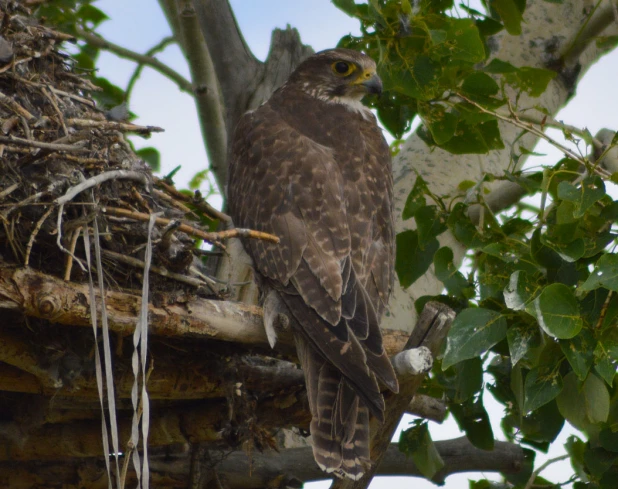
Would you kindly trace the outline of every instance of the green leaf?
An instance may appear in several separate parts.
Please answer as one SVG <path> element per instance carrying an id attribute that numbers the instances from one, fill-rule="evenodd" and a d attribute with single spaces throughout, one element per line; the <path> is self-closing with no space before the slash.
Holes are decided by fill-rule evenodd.
<path id="1" fill-rule="evenodd" d="M 520 35 L 521 31 L 522 13 L 514 0 L 491 0 L 490 5 L 499 15 L 508 33 L 512 35 Z"/>
<path id="2" fill-rule="evenodd" d="M 544 93 L 549 82 L 558 74 L 554 71 L 539 68 L 527 67 L 521 67 L 514 73 L 509 73 L 505 75 L 508 82 L 533 97 L 538 97 Z"/>
<path id="3" fill-rule="evenodd" d="M 474 296 L 474 288 L 461 273 L 453 263 L 453 253 L 451 249 L 447 247 L 442 247 L 434 254 L 434 262 L 435 274 L 438 279 L 442 281 L 445 287 L 449 293 L 457 297 L 466 299 Z"/>
<path id="4" fill-rule="evenodd" d="M 592 366 L 594 358 L 593 353 L 596 341 L 591 332 L 587 329 L 583 329 L 580 333 L 573 338 L 568 340 L 560 340 L 560 346 L 571 367 L 580 380 L 584 380 Z"/>
<path id="5" fill-rule="evenodd" d="M 539 336 L 538 328 L 532 326 L 524 323 L 516 323 L 508 328 L 506 336 L 512 363 L 514 366 L 518 363 L 520 359 L 524 357 L 532 347 L 538 346 L 539 340 Z"/>
<path id="6" fill-rule="evenodd" d="M 524 407 L 525 412 L 533 411 L 546 404 L 558 396 L 562 390 L 563 386 L 562 378 L 558 371 L 548 371 L 539 367 L 533 369 L 527 374 L 524 385 L 525 398 Z"/>
<path id="7" fill-rule="evenodd" d="M 482 400 L 482 396 L 478 396 L 477 400 L 471 399 L 461 404 L 450 404 L 450 409 L 459 427 L 465 432 L 467 437 L 472 444 L 478 448 L 485 450 L 492 450 L 494 447 L 494 436 L 489 417 L 484 407 Z"/>
<path id="8" fill-rule="evenodd" d="M 618 292 L 618 254 L 605 253 L 597 262 L 594 271 L 579 288 L 580 291 L 590 291 L 600 287 L 603 287 L 613 291 Z"/>
<path id="9" fill-rule="evenodd" d="M 564 377 L 564 387 L 557 399 L 558 408 L 562 416 L 571 424 L 576 428 L 581 430 L 585 430 L 589 423 L 586 414 L 586 404 L 583 396 L 581 392 L 582 383 L 578 380 L 577 375 L 573 372 L 571 372 Z"/>
<path id="10" fill-rule="evenodd" d="M 586 413 L 588 420 L 592 423 L 601 423 L 606 422 L 609 415 L 610 403 L 610 397 L 605 383 L 595 375 L 591 374 L 586 379 L 583 384 L 583 391 Z"/>
<path id="11" fill-rule="evenodd" d="M 521 424 L 517 426 L 518 430 L 523 437 L 523 443 L 529 443 L 540 447 L 552 443 L 559 435 L 564 425 L 564 419 L 559 412 L 556 401 L 552 400 L 521 418 Z"/>
<path id="12" fill-rule="evenodd" d="M 567 442 L 564 444 L 565 448 L 571 459 L 571 464 L 577 475 L 585 480 L 587 477 L 585 469 L 584 455 L 586 450 L 586 444 L 576 436 L 572 435 L 567 438 Z"/>
<path id="13" fill-rule="evenodd" d="M 608 428 L 606 428 L 599 433 L 598 439 L 600 446 L 606 450 L 614 452 L 618 452 L 618 431 L 613 431 Z"/>
<path id="14" fill-rule="evenodd" d="M 416 114 L 416 101 L 406 96 L 391 90 L 392 91 L 385 91 L 379 99 L 373 105 L 377 110 L 378 117 L 386 129 L 398 139 L 402 137 L 404 133 L 410 129 L 411 123 Z"/>
<path id="15" fill-rule="evenodd" d="M 616 361 L 611 358 L 611 344 L 605 344 L 609 340 L 603 339 L 597 343 L 593 353 L 595 361 L 595 370 L 606 382 L 609 386 L 613 386 L 613 380 L 616 374 Z"/>
<path id="16" fill-rule="evenodd" d="M 442 148 L 454 154 L 484 154 L 496 149 L 503 149 L 504 145 L 501 138 L 499 128 L 496 120 L 491 120 L 474 125 L 472 125 L 464 121 L 459 122 L 454 136 L 444 144 L 441 145 Z"/>
<path id="17" fill-rule="evenodd" d="M 102 22 L 109 19 L 107 15 L 99 9 L 89 4 L 84 4 L 78 9 L 77 14 L 78 17 L 87 22 L 91 24 L 89 27 L 96 27 Z"/>
<path id="18" fill-rule="evenodd" d="M 550 336 L 561 339 L 568 339 L 573 337 L 578 334 L 582 327 L 583 323 L 579 309 L 579 304 L 571 288 L 561 283 L 555 283 L 545 287 L 541 293 L 532 303 L 526 306 L 526 311 L 536 317 L 539 324 L 544 331 Z"/>
<path id="19" fill-rule="evenodd" d="M 482 19 L 477 19 L 476 24 L 479 30 L 480 35 L 484 38 L 486 38 L 494 35 L 501 31 L 504 27 L 501 23 L 489 17 L 486 17 Z"/>
<path id="20" fill-rule="evenodd" d="M 402 213 L 402 219 L 405 220 L 412 218 L 419 209 L 426 206 L 425 194 L 429 191 L 426 183 L 421 176 L 417 176 L 414 186 L 407 198 Z"/>
<path id="21" fill-rule="evenodd" d="M 573 215 L 574 218 L 578 219 L 584 216 L 590 207 L 605 196 L 606 192 L 603 180 L 598 176 L 591 176 L 583 180 L 578 189 L 570 183 L 565 181 L 560 182 L 558 186 L 558 197 L 565 200 L 576 203 Z"/>
<path id="22" fill-rule="evenodd" d="M 449 48 L 451 59 L 465 61 L 472 63 L 477 63 L 485 59 L 485 49 L 477 28 L 473 20 L 469 19 L 450 19 L 450 25 L 447 34 L 447 39 L 445 43 Z"/>
<path id="23" fill-rule="evenodd" d="M 354 0 L 332 0 L 332 3 L 338 8 L 348 15 L 354 17 L 357 11 L 357 7 Z"/>
<path id="24" fill-rule="evenodd" d="M 584 240 L 580 238 L 574 240 L 570 242 L 561 242 L 552 238 L 552 237 L 542 235 L 541 239 L 543 243 L 558 253 L 563 260 L 570 263 L 576 262 L 584 256 L 586 250 Z M 568 226 L 572 230 L 575 226 Z M 555 231 L 559 231 L 558 227 L 557 225 Z"/>
<path id="25" fill-rule="evenodd" d="M 458 363 L 445 370 L 436 373 L 436 378 L 440 384 L 445 389 L 446 397 L 456 403 L 462 403 L 472 398 L 481 391 L 483 384 L 483 371 L 481 359 L 478 356 Z"/>
<path id="26" fill-rule="evenodd" d="M 515 66 L 509 63 L 496 58 L 495 58 L 482 70 L 488 73 L 498 74 L 511 73 L 517 72 L 519 70 Z"/>
<path id="27" fill-rule="evenodd" d="M 516 311 L 525 309 L 526 305 L 535 298 L 541 286 L 535 281 L 523 270 L 517 270 L 510 276 L 508 285 L 505 287 L 503 292 L 505 303 L 508 308 Z"/>
<path id="28" fill-rule="evenodd" d="M 415 464 L 424 477 L 430 479 L 440 470 L 444 467 L 444 463 L 432 440 L 426 423 L 405 430 L 401 433 L 398 446 L 400 451 L 412 457 Z"/>
<path id="29" fill-rule="evenodd" d="M 415 220 L 417 225 L 419 246 L 423 248 L 435 238 L 447 229 L 446 222 L 444 215 L 438 212 L 438 208 L 435 206 L 426 206 L 419 209 L 415 214 Z"/>
<path id="30" fill-rule="evenodd" d="M 451 112 L 447 112 L 443 107 L 433 106 L 433 110 L 429 113 L 423 114 L 423 120 L 429 129 L 434 140 L 437 145 L 441 145 L 450 140 L 453 136 L 457 127 L 458 119 L 457 115 Z"/>
<path id="31" fill-rule="evenodd" d="M 477 308 L 468 308 L 457 315 L 448 334 L 446 349 L 442 363 L 442 368 L 445 369 L 457 363 L 477 356 L 505 338 L 507 327 L 506 319 L 498 313 L 489 309 Z"/>
<path id="32" fill-rule="evenodd" d="M 419 243 L 418 231 L 414 230 L 407 230 L 396 235 L 396 253 L 395 268 L 400 284 L 404 289 L 408 287 L 426 272 L 432 263 L 435 254 L 439 247 L 439 242 L 435 238 L 426 243 L 422 248 Z"/>
<path id="33" fill-rule="evenodd" d="M 151 147 L 147 147 L 136 151 L 136 155 L 143 159 L 150 167 L 154 173 L 160 171 L 160 159 L 161 159 L 159 151 L 155 148 Z"/>
<path id="34" fill-rule="evenodd" d="M 585 463 L 591 474 L 596 477 L 601 477 L 604 473 L 610 469 L 610 468 L 618 458 L 618 454 L 604 450 L 603 448 L 598 447 L 589 449 L 585 452 L 584 457 Z"/>
<path id="35" fill-rule="evenodd" d="M 470 94 L 488 97 L 494 95 L 499 92 L 499 87 L 492 77 L 482 72 L 477 71 L 465 78 L 461 89 Z"/>
<path id="36" fill-rule="evenodd" d="M 484 237 L 479 232 L 476 226 L 471 221 L 467 213 L 468 206 L 462 203 L 457 203 L 451 212 L 447 223 L 452 233 L 458 241 L 468 248 L 478 248 L 484 244 Z"/>

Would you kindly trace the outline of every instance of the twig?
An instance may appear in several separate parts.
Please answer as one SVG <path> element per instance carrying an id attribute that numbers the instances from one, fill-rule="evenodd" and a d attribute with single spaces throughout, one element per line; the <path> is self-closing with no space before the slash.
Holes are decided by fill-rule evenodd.
<path id="1" fill-rule="evenodd" d="M 67 254 L 67 259 L 65 272 L 64 276 L 64 280 L 69 281 L 70 279 L 72 269 L 74 253 L 77 243 L 77 241 L 81 233 L 81 229 L 77 228 L 72 232 L 71 239 L 69 249 L 70 254 Z"/>
<path id="2" fill-rule="evenodd" d="M 13 69 L 16 65 L 26 63 L 32 60 L 34 58 L 30 57 L 25 57 L 27 58 L 22 58 L 14 61 L 14 62 L 8 64 L 0 69 L 0 73 L 3 73 Z"/>
<path id="3" fill-rule="evenodd" d="M 204 281 L 191 277 L 173 272 L 161 267 L 151 265 L 150 269 L 151 271 L 160 275 L 197 288 L 206 286 L 210 288 L 214 294 L 216 292 L 213 288 L 214 283 L 209 283 L 208 281 Z M 136 268 L 143 269 L 144 267 L 144 262 L 136 258 L 128 256 L 108 250 L 102 250 L 103 255 Z"/>
<path id="4" fill-rule="evenodd" d="M 63 205 L 72 200 L 78 194 L 85 190 L 101 184 L 102 183 L 109 180 L 126 179 L 137 181 L 147 187 L 149 182 L 147 176 L 143 173 L 135 171 L 123 170 L 113 170 L 99 174 L 88 179 L 75 186 L 68 189 L 65 195 L 55 200 L 55 205 Z"/>
<path id="5" fill-rule="evenodd" d="M 78 152 L 90 151 L 82 145 L 77 143 L 73 145 L 50 143 L 13 137 L 0 136 L 0 143 L 13 144 L 20 146 L 39 148 L 55 151 Z"/>
<path id="6" fill-rule="evenodd" d="M 68 136 L 69 132 L 65 123 L 64 116 L 60 110 L 55 100 L 55 96 L 52 90 L 49 94 L 45 87 L 41 87 L 41 91 L 49 101 L 52 106 L 57 114 L 59 118 L 65 136 Z"/>
<path id="7" fill-rule="evenodd" d="M 531 489 L 537 476 L 546 468 L 550 465 L 559 461 L 564 460 L 570 457 L 569 453 L 564 455 L 547 460 L 547 461 L 534 471 L 531 475 L 524 488 L 525 489 Z"/>
<path id="8" fill-rule="evenodd" d="M 141 126 L 130 123 L 126 123 L 114 121 L 98 121 L 86 119 L 69 119 L 67 122 L 72 126 L 86 128 L 100 128 L 125 132 L 131 132 L 139 134 L 149 134 L 153 132 L 164 132 L 164 129 L 156 126 Z"/>
<path id="9" fill-rule="evenodd" d="M 511 115 L 517 119 L 544 127 L 550 127 L 574 134 L 580 137 L 592 145 L 597 149 L 602 150 L 605 145 L 587 131 L 572 125 L 566 124 L 549 117 L 545 118 L 546 117 L 541 118 L 531 114 L 519 113 L 514 113 Z M 507 117 L 512 114 L 506 114 L 498 111 L 496 112 Z"/>
<path id="10" fill-rule="evenodd" d="M 219 220 L 226 223 L 231 223 L 232 221 L 230 216 L 216 209 L 203 199 L 197 202 L 195 198 L 192 198 L 180 192 L 175 188 L 164 180 L 156 177 L 154 179 L 155 185 L 165 190 L 169 194 L 175 198 L 183 202 L 192 204 L 193 205 L 203 212 L 210 215 Z"/>
<path id="11" fill-rule="evenodd" d="M 96 108 L 96 103 L 93 101 L 79 96 L 75 94 L 69 93 L 50 86 L 51 91 L 57 95 L 63 96 L 72 99 L 89 106 L 92 108 Z"/>
<path id="12" fill-rule="evenodd" d="M 549 136 L 541 130 L 537 128 L 531 123 L 524 123 L 517 118 L 515 113 L 512 113 L 508 116 L 488 109 L 470 99 L 464 95 L 457 93 L 456 95 L 477 108 L 482 112 L 493 116 L 499 119 L 512 124 L 531 133 L 540 138 L 544 139 L 557 148 L 570 158 L 576 161 L 585 167 L 587 162 L 568 148 Z M 602 176 L 607 177 L 606 172 L 599 169 L 595 170 Z"/>
<path id="13" fill-rule="evenodd" d="M 48 209 L 41 217 L 37 222 L 32 232 L 26 248 L 24 263 L 24 266 L 29 267 L 29 262 L 30 254 L 35 240 L 41 227 L 44 222 L 49 216 L 55 208 L 54 206 L 50 206 Z"/>
<path id="14" fill-rule="evenodd" d="M 2 200 L 9 195 L 18 188 L 20 187 L 20 183 L 14 183 L 0 192 L 0 200 Z"/>
<path id="15" fill-rule="evenodd" d="M 93 46 L 108 50 L 113 53 L 123 58 L 129 59 L 144 65 L 149 66 L 174 81 L 179 87 L 183 91 L 193 94 L 193 88 L 191 82 L 183 77 L 182 75 L 165 64 L 150 56 L 145 56 L 110 42 L 101 37 L 85 31 L 77 26 L 76 31 L 79 37 Z"/>
<path id="16" fill-rule="evenodd" d="M 169 36 L 164 38 L 158 43 L 147 51 L 146 50 L 145 57 L 151 58 L 157 53 L 162 51 L 169 45 L 176 42 L 175 36 Z M 136 68 L 130 78 L 125 91 L 125 100 L 129 100 L 133 89 L 135 84 L 142 72 L 144 67 L 144 63 L 139 62 Z"/>
<path id="17" fill-rule="evenodd" d="M 0 103 L 8 107 L 18 114 L 24 117 L 29 121 L 36 118 L 28 111 L 20 105 L 12 98 L 8 96 L 1 92 L 0 93 Z"/>
<path id="18" fill-rule="evenodd" d="M 259 231 L 238 228 L 234 229 L 217 232 L 206 232 L 192 226 L 182 223 L 177 230 L 220 246 L 220 241 L 231 238 L 238 237 L 265 240 L 274 243 L 279 243 L 279 238 L 273 235 Z M 148 214 L 131 211 L 122 208 L 104 207 L 103 212 L 120 217 L 124 217 L 146 222 L 149 218 Z M 157 226 L 167 226 L 172 220 L 160 217 L 156 219 Z"/>
<path id="19" fill-rule="evenodd" d="M 160 199 L 165 201 L 171 205 L 185 214 L 189 214 L 193 215 L 196 219 L 200 217 L 195 212 L 190 209 L 184 204 L 180 202 L 170 195 L 157 189 L 153 189 L 153 195 Z"/>
<path id="20" fill-rule="evenodd" d="M 613 290 L 610 290 L 603 305 L 596 324 L 595 328 L 598 332 L 599 331 L 605 319 L 610 302 L 613 294 Z"/>

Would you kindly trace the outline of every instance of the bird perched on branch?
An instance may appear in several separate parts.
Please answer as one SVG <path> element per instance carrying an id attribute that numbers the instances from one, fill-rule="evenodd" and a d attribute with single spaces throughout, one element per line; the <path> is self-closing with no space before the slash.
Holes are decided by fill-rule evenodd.
<path id="1" fill-rule="evenodd" d="M 384 401 L 380 391 L 380 382 L 394 392 L 398 391 L 397 379 L 382 344 L 380 321 L 387 305 L 393 281 L 394 248 L 392 175 L 389 148 L 373 115 L 360 101 L 365 94 L 381 92 L 382 86 L 374 60 L 363 54 L 349 49 L 332 49 L 315 54 L 299 65 L 286 82 L 259 108 L 244 115 L 236 128 L 232 143 L 228 191 L 229 209 L 235 225 L 272 233 L 280 238 L 279 245 L 254 239 L 243 243 L 253 261 L 256 278 L 263 294 L 265 325 L 272 346 L 276 338 L 273 324 L 282 313 L 290 318 L 305 379 L 312 418 L 310 429 L 315 460 L 324 471 L 357 480 L 362 476 L 369 462 L 369 414 L 383 421 Z"/>

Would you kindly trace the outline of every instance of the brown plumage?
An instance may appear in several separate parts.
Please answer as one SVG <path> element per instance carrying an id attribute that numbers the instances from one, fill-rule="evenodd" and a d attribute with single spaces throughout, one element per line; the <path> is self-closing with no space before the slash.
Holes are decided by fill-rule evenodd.
<path id="1" fill-rule="evenodd" d="M 305 375 L 312 420 L 310 428 L 315 459 L 323 470 L 356 479 L 361 477 L 369 460 L 369 413 L 382 421 L 384 406 L 378 380 L 397 393 L 398 384 L 390 362 L 384 351 L 379 326 L 393 284 L 394 238 L 392 216 L 392 178 L 389 148 L 374 117 L 359 101 L 365 93 L 381 91 L 381 83 L 375 72 L 375 62 L 365 55 L 345 48 L 319 52 L 302 63 L 282 86 L 258 109 L 244 115 L 237 126 L 232 143 L 228 192 L 229 209 L 236 226 L 256 229 L 277 235 L 281 240 L 278 245 L 264 241 L 248 240 L 244 244 L 254 263 L 257 278 L 265 298 L 265 324 L 271 340 L 273 318 L 282 311 L 291 317 L 299 356 Z"/>

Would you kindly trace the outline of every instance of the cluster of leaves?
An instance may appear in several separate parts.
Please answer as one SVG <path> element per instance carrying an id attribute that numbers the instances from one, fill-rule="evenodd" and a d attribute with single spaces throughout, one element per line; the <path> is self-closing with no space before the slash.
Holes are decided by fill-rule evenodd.
<path id="1" fill-rule="evenodd" d="M 510 0 L 494 0 L 490 2 L 492 17 L 464 7 L 470 17 L 456 18 L 447 14 L 454 7 L 451 0 L 422 0 L 412 8 L 409 1 L 374 0 L 366 4 L 357 4 L 352 0 L 334 0 L 335 5 L 361 21 L 361 37 L 347 36 L 340 41 L 340 46 L 364 51 L 378 61 L 378 69 L 385 85 L 385 94 L 371 102 L 381 122 L 396 138 L 400 138 L 408 131 L 415 116 L 419 115 L 423 123 L 420 134 L 429 145 L 436 145 L 454 154 L 481 153 L 504 148 L 497 122 L 494 117 L 480 111 L 461 96 L 495 110 L 506 103 L 502 88 L 508 85 L 533 96 L 543 93 L 555 73 L 544 69 L 528 67 L 516 67 L 499 59 L 486 64 L 489 37 L 505 28 L 510 33 L 519 33 L 525 2 Z"/>
<path id="2" fill-rule="evenodd" d="M 399 233 L 396 269 L 403 287 L 409 286 L 433 264 L 437 276 L 444 284 L 447 294 L 441 298 L 460 311 L 451 329 L 445 351 L 427 388 L 429 394 L 447 397 L 450 410 L 459 426 L 477 447 L 492 449 L 494 436 L 483 402 L 484 386 L 505 407 L 502 429 L 511 440 L 545 451 L 561 431 L 565 420 L 588 436 L 588 442 L 573 438 L 566 447 L 578 472 L 581 487 L 608 489 L 618 480 L 618 389 L 615 382 L 618 358 L 618 254 L 614 250 L 617 234 L 613 227 L 618 217 L 618 203 L 606 191 L 606 182 L 589 168 L 583 173 L 578 162 L 565 158 L 553 167 L 533 174 L 507 174 L 506 178 L 524 185 L 532 195 L 537 194 L 546 205 L 533 214 L 524 206 L 496 217 L 486 208 L 482 224 L 473 223 L 468 214 L 469 205 L 458 202 L 449 206 L 430 192 L 420 176 L 403 209 L 403 219 L 415 218 L 417 229 Z M 468 278 L 455 268 L 451 248 L 438 246 L 437 235 L 448 229 L 471 253 L 472 270 Z M 483 385 L 486 373 L 493 378 L 493 382 Z M 430 298 L 421 298 L 416 304 L 420 308 Z"/>
<path id="3" fill-rule="evenodd" d="M 545 452 L 561 431 L 565 420 L 588 435 L 586 443 L 572 436 L 566 448 L 576 469 L 577 488 L 610 489 L 618 478 L 618 389 L 615 381 L 618 358 L 618 254 L 613 251 L 618 205 L 606 191 L 606 182 L 590 168 L 568 158 L 541 172 L 501 176 L 523 186 L 532 195 L 540 196 L 541 208 L 534 213 L 524 206 L 495 217 L 487 207 L 481 223 L 472 222 L 461 194 L 448 202 L 435 196 L 419 176 L 403 210 L 403 220 L 415 218 L 416 229 L 398 234 L 396 269 L 401 286 L 408 287 L 433 265 L 437 278 L 442 281 L 447 293 L 440 298 L 460 311 L 453 325 L 443 354 L 425 388 L 428 394 L 447 398 L 451 414 L 475 446 L 492 450 L 495 437 L 482 399 L 486 389 L 506 408 L 501 428 L 509 439 Z M 419 114 L 423 124 L 418 133 L 426 142 L 456 154 L 486 152 L 504 147 L 493 111 L 506 103 L 505 86 L 533 97 L 541 96 L 555 73 L 532 67 L 516 67 L 499 59 L 487 60 L 489 37 L 504 29 L 510 34 L 520 34 L 525 0 L 490 0 L 486 15 L 462 6 L 469 14 L 467 18 L 450 17 L 451 0 L 421 0 L 412 6 L 408 1 L 371 0 L 360 5 L 351 0 L 334 0 L 338 7 L 361 21 L 361 37 L 344 36 L 340 45 L 365 51 L 378 60 L 387 95 L 371 102 L 384 126 L 398 139 L 409 129 L 412 119 Z M 400 445 L 431 478 L 442 466 L 424 422 L 403 433 Z M 453 250 L 440 246 L 437 237 L 448 229 L 471 253 L 469 276 L 464 276 L 453 263 Z M 463 182 L 460 189 L 467 199 L 483 206 L 483 182 Z M 529 470 L 507 479 L 517 487 L 524 487 L 533 467 L 534 451 L 528 451 Z M 430 297 L 417 300 L 419 311 Z M 538 476 L 536 483 L 547 483 Z"/>

